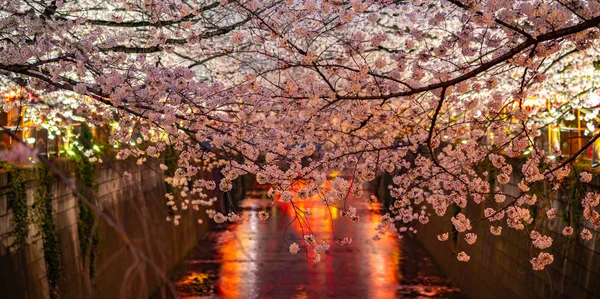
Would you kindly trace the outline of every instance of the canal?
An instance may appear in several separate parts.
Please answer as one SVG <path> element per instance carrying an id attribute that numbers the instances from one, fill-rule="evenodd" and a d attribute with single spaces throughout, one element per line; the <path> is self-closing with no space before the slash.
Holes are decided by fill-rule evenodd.
<path id="1" fill-rule="evenodd" d="M 294 213 L 289 204 L 271 204 L 264 191 L 249 192 L 238 209 L 244 221 L 220 226 L 207 235 L 171 274 L 171 279 L 178 295 L 183 298 L 463 298 L 460 292 L 441 271 L 428 254 L 415 239 L 408 237 L 401 239 L 390 236 L 377 241 L 368 242 L 375 234 L 380 217 L 378 205 L 360 201 L 352 202 L 361 218 L 359 222 L 353 223 L 346 217 L 338 217 L 339 212 L 331 207 L 331 213 L 315 198 L 297 202 L 298 208 L 311 208 L 313 221 L 309 223 L 317 239 L 328 241 L 332 246 L 319 263 L 307 258 L 303 249 L 296 256 L 289 253 L 288 246 L 283 239 L 283 231 L 287 229 L 285 238 L 289 243 L 294 242 L 301 244 L 302 234 L 298 222 L 290 224 Z M 353 237 L 352 243 L 342 246 L 335 243 L 333 234 L 337 237 Z M 267 211 L 271 216 L 265 221 L 258 217 L 259 211 Z M 162 298 L 165 292 L 157 293 L 153 298 Z"/>

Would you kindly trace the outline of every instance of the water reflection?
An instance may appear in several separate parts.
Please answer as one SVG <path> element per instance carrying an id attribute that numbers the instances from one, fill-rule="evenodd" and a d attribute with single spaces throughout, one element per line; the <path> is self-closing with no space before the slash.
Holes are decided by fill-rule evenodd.
<path id="1" fill-rule="evenodd" d="M 362 201 L 352 200 L 352 205 L 356 207 L 362 219 L 355 224 L 346 217 L 340 217 L 336 208 L 327 209 L 318 198 L 296 199 L 297 207 L 303 210 L 310 207 L 312 214 L 308 218 L 312 232 L 319 241 L 328 241 L 331 245 L 330 251 L 323 256 L 321 263 L 315 263 L 301 252 L 295 256 L 288 253 L 288 245 L 282 240 L 282 232 L 287 229 L 285 240 L 301 244 L 303 232 L 307 234 L 306 225 L 295 222 L 290 225 L 295 216 L 294 211 L 288 204 L 276 204 L 273 208 L 262 193 L 255 193 L 243 201 L 241 214 L 247 221 L 227 226 L 225 230 L 212 233 L 208 239 L 202 242 L 178 268 L 173 277 L 179 295 L 184 298 L 320 298 L 324 297 L 355 298 L 391 298 L 395 297 L 424 298 L 462 298 L 459 292 L 431 261 L 427 254 L 413 240 L 400 241 L 393 237 L 387 237 L 368 245 L 366 241 L 375 235 L 380 216 L 369 210 L 378 209 Z M 353 243 L 343 246 L 336 244 L 334 235 L 338 237 L 353 237 Z M 271 215 L 268 221 L 259 220 L 257 213 L 266 209 Z"/>

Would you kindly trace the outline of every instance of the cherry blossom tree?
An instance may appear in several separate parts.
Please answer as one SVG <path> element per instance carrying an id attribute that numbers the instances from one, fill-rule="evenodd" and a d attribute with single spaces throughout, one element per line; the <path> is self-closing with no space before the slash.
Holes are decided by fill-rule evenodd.
<path id="1" fill-rule="evenodd" d="M 465 233 L 467 244 L 477 243 L 477 235 L 469 231 L 476 225 L 488 225 L 493 236 L 508 230 L 520 230 L 529 236 L 535 249 L 530 260 L 534 269 L 542 269 L 554 259 L 546 250 L 553 240 L 537 232 L 532 224 L 557 214 L 547 205 L 553 195 L 537 195 L 534 184 L 542 181 L 557 191 L 567 176 L 576 170 L 572 163 L 600 137 L 592 123 L 598 113 L 598 91 L 600 0 L 529 1 L 499 0 L 336 1 L 316 0 L 298 1 L 104 0 L 26 1 L 0 0 L 0 77 L 5 88 L 23 87 L 45 96 L 46 100 L 27 103 L 40 108 L 38 114 L 51 115 L 68 111 L 94 125 L 111 123 L 110 142 L 120 150 L 117 158 L 156 158 L 171 145 L 181 154 L 172 176 L 167 181 L 182 192 L 167 196 L 166 202 L 175 212 L 213 205 L 215 199 L 208 198 L 206 190 L 230 191 L 234 180 L 251 173 L 259 184 L 270 185 L 269 197 L 292 206 L 298 222 L 305 232 L 304 244 L 290 243 L 291 254 L 306 248 L 306 255 L 317 260 L 331 246 L 311 233 L 309 212 L 296 206 L 297 202 L 317 195 L 326 207 L 338 207 L 351 221 L 360 221 L 351 201 L 370 197 L 362 194 L 370 181 L 386 173 L 394 178 L 388 193 L 394 200 L 381 220 L 378 235 L 414 233 L 432 217 L 444 216 L 457 207 L 483 205 L 484 217 L 473 219 L 461 213 L 452 216 L 447 232 L 437 237 L 443 242 L 451 234 Z M 576 154 L 560 159 L 560 150 L 543 146 L 542 130 L 550 124 L 573 118 L 572 109 L 584 109 L 590 138 Z M 579 200 L 585 209 L 581 220 L 596 227 L 600 225 L 600 193 L 585 191 Z M 238 215 L 210 209 L 206 211 L 216 223 L 242 220 Z M 518 195 L 504 193 L 499 186 L 507 184 L 516 173 L 521 177 Z M 218 182 L 199 179 L 200 171 L 220 167 L 223 178 Z M 331 188 L 322 188 L 334 170 L 345 170 L 352 175 L 332 179 Z M 589 241 L 590 230 L 564 231 Z M 545 104 L 548 98 L 561 98 L 558 108 Z M 592 179 L 588 172 L 576 176 L 584 184 Z M 456 258 L 467 262 L 470 258 L 462 248 Z M 531 210 L 541 206 L 547 212 L 534 217 Z M 338 236 L 341 245 L 351 242 L 350 236 Z M 4 103 L 6 110 L 16 103 Z M 13 155 L 22 161 L 23 153 Z M 491 170 L 482 166 L 491 162 Z"/>

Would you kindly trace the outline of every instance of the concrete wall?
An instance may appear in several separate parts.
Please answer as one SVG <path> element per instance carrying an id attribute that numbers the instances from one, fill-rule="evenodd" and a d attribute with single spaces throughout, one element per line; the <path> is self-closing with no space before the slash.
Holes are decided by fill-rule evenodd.
<path id="1" fill-rule="evenodd" d="M 138 166 L 133 163 L 120 162 L 102 166 L 98 172 L 99 192 L 97 198 L 104 213 L 119 223 L 126 232 L 135 247 L 146 255 L 166 273 L 187 255 L 200 238 L 204 237 L 208 229 L 208 221 L 201 225 L 197 223 L 195 217 L 183 217 L 180 225 L 176 227 L 166 222 L 168 211 L 166 206 L 164 178 L 156 162 Z M 8 194 L 7 176 L 6 172 L 0 172 L 0 293 L 2 298 L 48 298 L 49 296 L 42 242 L 35 225 L 31 224 L 27 245 L 19 248 L 7 248 L 13 241 L 11 219 L 14 213 L 8 207 Z M 156 291 L 161 284 L 161 279 L 155 270 L 142 260 L 136 260 L 120 235 L 101 216 L 97 227 L 100 237 L 98 249 L 98 258 L 93 286 L 94 298 L 143 298 Z M 78 234 L 78 200 L 64 184 L 55 183 L 53 187 L 54 222 L 56 227 L 61 249 L 62 279 L 60 286 L 60 298 L 89 298 Z M 60 166 L 73 181 L 77 176 L 76 169 L 72 163 L 61 161 Z M 35 181 L 32 173 L 29 172 L 27 186 L 28 204 L 32 205 Z M 123 171 L 128 171 L 134 176 L 131 182 L 122 179 Z"/>
<path id="2" fill-rule="evenodd" d="M 533 271 L 529 261 L 538 251 L 531 247 L 529 238 L 526 233 L 509 229 L 503 221 L 502 236 L 495 236 L 489 233 L 489 224 L 473 225 L 473 232 L 477 233 L 478 239 L 474 245 L 468 245 L 464 239 L 464 233 L 458 234 L 457 238 L 442 242 L 438 241 L 436 236 L 441 233 L 451 231 L 450 217 L 454 215 L 450 210 L 447 216 L 442 218 L 436 216 L 430 217 L 430 223 L 420 228 L 417 237 L 446 273 L 461 289 L 467 298 L 515 298 L 600 298 L 600 245 L 596 240 L 598 235 L 591 226 L 587 228 L 594 233 L 594 238 L 584 243 L 578 236 L 567 239 L 560 233 L 565 225 L 558 217 L 550 221 L 546 221 L 538 226 L 537 230 L 552 237 L 554 241 L 550 251 L 554 255 L 555 261 L 543 271 Z M 466 209 L 460 211 L 473 219 L 483 218 L 483 207 L 471 202 Z M 517 184 L 521 178 L 513 176 L 509 185 L 504 186 L 502 191 L 515 196 L 518 192 Z M 564 196 L 558 196 L 549 203 L 560 211 L 565 204 Z M 472 257 L 467 263 L 457 261 L 456 253 L 464 251 Z M 385 190 L 384 183 L 390 183 L 391 178 L 382 179 L 379 190 L 382 194 Z M 538 214 L 546 211 L 549 207 L 539 209 Z"/>

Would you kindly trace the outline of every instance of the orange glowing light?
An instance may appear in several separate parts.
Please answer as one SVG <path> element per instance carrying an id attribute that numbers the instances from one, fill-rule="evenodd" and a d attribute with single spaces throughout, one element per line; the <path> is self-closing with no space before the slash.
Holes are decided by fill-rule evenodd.
<path id="1" fill-rule="evenodd" d="M 271 219 L 280 221 L 262 222 L 248 210 L 242 215 L 247 221 L 228 227 L 229 240 L 219 243 L 218 253 L 221 264 L 218 276 L 217 290 L 221 298 L 238 298 L 259 297 L 267 295 L 279 286 L 265 283 L 265 274 L 279 276 L 283 284 L 295 285 L 296 298 L 309 298 L 326 296 L 339 285 L 349 284 L 358 286 L 365 291 L 364 298 L 396 298 L 397 287 L 400 283 L 401 248 L 396 238 L 392 236 L 387 236 L 369 246 L 364 243 L 374 236 L 382 216 L 371 211 L 379 208 L 370 206 L 365 200 L 348 195 L 348 204 L 358 208 L 361 218 L 359 222 L 353 223 L 346 217 L 339 217 L 339 208 L 324 205 L 321 201 L 321 196 L 332 188 L 332 181 L 326 181 L 320 187 L 326 191 L 305 199 L 293 198 L 293 204 L 279 202 L 271 209 Z M 270 240 L 277 234 L 287 227 L 286 241 L 299 243 L 303 248 L 299 254 L 284 257 L 283 260 L 298 263 L 288 268 L 270 268 L 268 264 L 277 252 L 280 240 Z M 314 234 L 317 240 L 328 242 L 332 246 L 330 252 L 322 255 L 323 263 L 314 263 L 312 259 L 314 253 L 309 248 L 308 259 L 304 258 L 305 246 L 301 235 Z M 342 246 L 335 244 L 335 239 L 351 236 L 355 241 L 348 245 Z M 289 189 L 297 192 L 308 184 L 303 181 L 297 181 Z M 335 275 L 340 271 L 352 271 L 360 275 Z M 191 275 L 185 281 L 204 279 L 200 272 L 199 277 Z M 268 200 L 255 198 L 256 203 L 269 205 Z M 311 216 L 306 216 L 302 213 L 309 207 L 311 211 Z M 287 226 L 297 215 L 300 219 Z M 300 285 L 286 281 L 296 279 Z M 306 222 L 310 222 L 310 230 Z"/>

